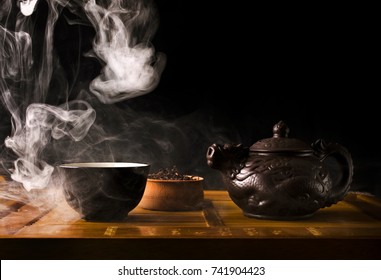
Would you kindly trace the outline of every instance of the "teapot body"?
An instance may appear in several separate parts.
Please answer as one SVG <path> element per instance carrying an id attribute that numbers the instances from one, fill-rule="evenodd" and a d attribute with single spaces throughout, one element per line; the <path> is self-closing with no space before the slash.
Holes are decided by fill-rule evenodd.
<path id="1" fill-rule="evenodd" d="M 222 172 L 226 188 L 233 202 L 242 209 L 244 215 L 249 217 L 269 219 L 299 219 L 309 217 L 321 208 L 328 207 L 343 199 L 349 189 L 353 174 L 353 165 L 350 153 L 342 145 L 335 143 L 327 143 L 320 139 L 308 147 L 302 146 L 294 139 L 287 140 L 274 134 L 274 138 L 270 138 L 259 141 L 249 148 L 243 147 L 242 144 L 237 145 L 225 144 L 214 144 L 209 147 L 206 154 L 207 162 L 209 166 Z M 338 168 L 334 168 L 326 162 L 326 158 L 333 158 L 337 164 Z M 274 131 L 278 132 L 279 123 Z M 272 148 L 266 151 L 266 147 Z"/>
<path id="2" fill-rule="evenodd" d="M 308 217 L 318 210 L 331 203 L 329 200 L 332 187 L 332 180 L 327 167 L 316 157 L 312 156 L 278 155 L 267 155 L 254 153 L 250 153 L 248 158 L 241 170 L 234 175 L 225 177 L 227 190 L 234 203 L 242 209 L 244 214 L 251 217 L 280 219 L 285 218 L 291 219 Z"/>

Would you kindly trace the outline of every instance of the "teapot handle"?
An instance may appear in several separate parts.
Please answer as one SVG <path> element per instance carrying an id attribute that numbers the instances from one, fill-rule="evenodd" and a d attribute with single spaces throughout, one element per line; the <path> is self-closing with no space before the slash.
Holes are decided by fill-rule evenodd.
<path id="1" fill-rule="evenodd" d="M 353 163 L 351 155 L 346 148 L 337 143 L 326 143 L 324 140 L 320 139 L 311 145 L 314 151 L 314 153 L 322 162 L 329 157 L 336 159 L 340 166 L 341 170 L 341 179 L 337 183 L 333 185 L 330 195 L 327 200 L 325 206 L 327 207 L 338 202 L 338 201 L 342 200 L 348 191 L 352 181 L 353 173 Z"/>

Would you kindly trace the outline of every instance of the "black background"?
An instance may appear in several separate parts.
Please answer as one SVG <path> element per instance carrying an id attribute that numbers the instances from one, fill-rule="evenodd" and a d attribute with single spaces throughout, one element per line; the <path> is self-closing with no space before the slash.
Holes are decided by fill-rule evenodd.
<path id="1" fill-rule="evenodd" d="M 218 141 L 238 142 L 248 146 L 260 139 L 272 136 L 272 126 L 280 120 L 286 121 L 291 130 L 290 136 L 311 142 L 319 138 L 340 143 L 351 152 L 355 167 L 352 189 L 381 195 L 381 170 L 378 134 L 379 104 L 376 97 L 378 86 L 374 87 L 376 75 L 374 71 L 374 39 L 371 30 L 372 22 L 357 7 L 341 6 L 288 6 L 272 3 L 265 7 L 244 1 L 210 1 L 156 0 L 160 22 L 158 29 L 152 40 L 155 51 L 166 54 L 167 62 L 159 84 L 155 90 L 149 94 L 116 104 L 121 109 L 132 108 L 142 115 L 149 114 L 163 120 L 183 125 L 193 147 L 181 155 L 192 156 L 196 159 L 190 167 L 185 168 L 186 158 L 169 161 L 188 172 L 198 173 L 206 177 L 215 177 L 217 173 L 208 169 L 204 160 L 206 148 L 211 144 Z M 57 24 L 56 47 L 64 68 L 72 62 L 66 56 L 78 33 L 64 33 L 65 23 L 60 19 Z M 92 31 L 82 28 L 82 35 L 88 32 L 88 39 L 81 42 L 84 50 L 90 46 Z M 97 68 L 91 68 L 91 64 L 87 68 L 89 77 L 97 72 Z M 2 120 L 8 116 L 2 111 Z M 208 188 L 217 186 L 211 183 Z"/>
<path id="2" fill-rule="evenodd" d="M 352 153 L 355 171 L 352 189 L 372 192 L 380 195 L 381 170 L 378 134 L 379 106 L 375 84 L 374 61 L 374 37 L 372 33 L 372 21 L 359 7 L 341 6 L 286 6 L 275 4 L 266 7 L 253 5 L 245 2 L 217 1 L 157 1 L 160 15 L 160 25 L 154 41 L 157 50 L 167 53 L 168 63 L 155 93 L 181 106 L 183 113 L 201 109 L 207 112 L 219 123 L 225 123 L 227 128 L 235 135 L 232 140 L 240 142 L 249 145 L 260 139 L 271 136 L 272 125 L 282 118 L 290 127 L 292 136 L 311 142 L 319 138 L 341 143 Z M 153 98 L 154 93 L 146 98 Z"/>

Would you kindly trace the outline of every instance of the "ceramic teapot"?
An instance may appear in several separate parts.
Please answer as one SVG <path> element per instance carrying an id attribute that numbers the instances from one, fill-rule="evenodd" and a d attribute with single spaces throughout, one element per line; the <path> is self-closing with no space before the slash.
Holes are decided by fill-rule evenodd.
<path id="1" fill-rule="evenodd" d="M 241 144 L 236 145 L 228 144 L 213 144 L 207 149 L 206 158 L 209 166 L 222 172 L 230 198 L 237 206 L 241 208 L 245 216 L 266 219 L 298 219 L 310 217 L 321 208 L 328 207 L 342 200 L 349 189 L 353 174 L 353 164 L 351 156 L 347 149 L 337 143 L 327 143 L 320 139 L 309 145 L 298 139 L 288 137 L 289 129 L 285 122 L 281 121 L 273 126 L 273 137 L 264 139 L 255 143 L 250 147 L 245 147 Z"/>

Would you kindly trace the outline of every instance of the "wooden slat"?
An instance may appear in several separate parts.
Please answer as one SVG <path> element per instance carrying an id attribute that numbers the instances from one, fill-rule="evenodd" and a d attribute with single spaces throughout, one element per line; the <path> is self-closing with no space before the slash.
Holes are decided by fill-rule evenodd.
<path id="1" fill-rule="evenodd" d="M 225 226 L 225 224 L 223 220 L 220 216 L 215 207 L 212 201 L 208 199 L 205 199 L 203 211 L 203 214 L 206 222 L 208 226 L 214 227 L 219 226 Z"/>
<path id="2" fill-rule="evenodd" d="M 352 194 L 348 196 L 347 195 L 346 201 L 355 207 L 360 211 L 366 215 L 367 215 L 381 221 L 381 201 L 375 197 L 371 195 L 357 194 Z"/>
<path id="3" fill-rule="evenodd" d="M 0 235 L 11 235 L 17 233 L 21 229 L 32 224 L 46 214 L 47 210 L 28 205 L 24 205 L 15 212 L 13 212 L 8 215 L 4 217 L 0 220 Z"/>
<path id="4" fill-rule="evenodd" d="M 234 227 L 238 227 L 250 224 L 252 225 L 265 227 L 277 225 L 278 226 L 292 227 L 311 226 L 336 226 L 340 225 L 345 226 L 359 226 L 371 224 L 377 224 L 379 221 L 364 213 L 345 201 L 341 202 L 334 206 L 327 208 L 321 209 L 311 217 L 307 219 L 291 221 L 273 220 L 264 220 L 246 217 L 242 213 L 242 212 L 229 202 L 222 201 L 213 203 L 227 226 Z"/>
<path id="5" fill-rule="evenodd" d="M 89 222 L 80 219 L 79 214 L 69 207 L 66 202 L 61 202 L 58 207 L 53 210 L 28 227 L 24 227 L 14 235 L 20 236 L 59 237 L 84 237 L 88 238 L 119 237 L 148 237 L 159 234 L 165 236 L 177 236 L 183 232 L 192 232 L 185 228 L 201 228 L 207 226 L 201 211 L 178 212 L 152 211 L 138 207 L 129 213 L 128 217 L 125 222 L 115 223 Z"/>
<path id="6" fill-rule="evenodd" d="M 379 259 L 381 255 L 381 220 L 379 216 L 381 205 L 379 199 L 361 194 L 349 194 L 344 200 L 331 207 L 320 210 L 309 219 L 296 221 L 282 221 L 260 220 L 244 216 L 241 211 L 230 199 L 226 191 L 209 191 L 205 192 L 205 205 L 201 211 L 183 212 L 150 211 L 138 207 L 133 210 L 125 222 L 117 223 L 104 223 L 86 222 L 63 200 L 54 209 L 45 210 L 6 199 L 0 200 L 0 206 L 7 207 L 7 214 L 0 218 L 0 259 L 134 259 L 316 259 Z"/>
<path id="7" fill-rule="evenodd" d="M 12 201 L 4 199 L 0 199 L 0 219 L 6 216 L 20 208 L 25 204 L 17 201 Z"/>
<path id="8" fill-rule="evenodd" d="M 205 202 L 204 207 L 201 211 L 180 212 L 152 211 L 136 207 L 129 215 L 125 222 L 115 223 L 103 223 L 87 222 L 81 219 L 78 213 L 73 210 L 65 201 L 61 201 L 54 209 L 43 210 L 29 205 L 17 204 L 17 202 L 1 199 L 0 204 L 7 209 L 6 215 L 0 216 L 0 233 L 2 237 L 65 238 L 242 238 L 246 239 L 255 238 L 303 238 L 311 239 L 328 238 L 381 238 L 381 219 L 379 215 L 381 208 L 380 200 L 371 196 L 349 193 L 346 198 L 337 204 L 327 208 L 321 209 L 310 218 L 304 220 L 286 221 L 261 220 L 244 216 L 241 210 L 231 200 L 226 191 L 205 191 Z"/>

